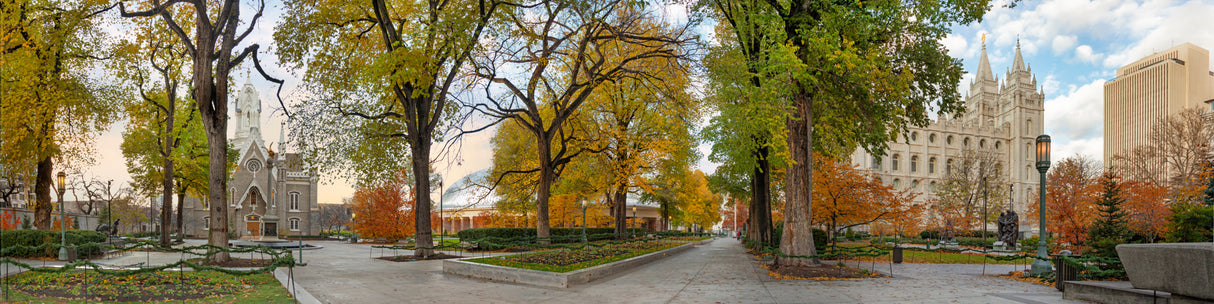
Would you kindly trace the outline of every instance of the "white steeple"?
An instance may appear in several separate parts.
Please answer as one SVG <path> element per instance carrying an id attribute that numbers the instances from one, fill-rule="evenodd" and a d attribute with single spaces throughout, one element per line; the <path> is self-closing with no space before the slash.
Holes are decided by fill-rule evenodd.
<path id="1" fill-rule="evenodd" d="M 234 142 L 238 147 L 246 145 L 251 141 L 261 141 L 260 126 L 261 105 L 259 95 L 256 89 L 248 79 L 237 95 L 234 116 L 236 131 Z"/>
<path id="2" fill-rule="evenodd" d="M 1021 53 L 1021 49 L 1019 39 L 1017 39 L 1013 65 L 1011 69 L 1013 72 L 1020 71 L 1025 71 L 1026 69 Z"/>

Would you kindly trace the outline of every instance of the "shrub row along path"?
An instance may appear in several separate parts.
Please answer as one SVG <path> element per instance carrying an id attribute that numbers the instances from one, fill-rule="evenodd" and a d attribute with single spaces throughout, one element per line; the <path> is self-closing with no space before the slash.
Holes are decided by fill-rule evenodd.
<path id="1" fill-rule="evenodd" d="M 380 256 L 379 249 L 370 250 L 370 245 L 341 243 L 334 241 L 310 241 L 325 248 L 317 250 L 305 250 L 304 258 L 308 265 L 294 269 L 297 284 L 323 303 L 814 303 L 904 303 L 908 302 L 1005 303 L 1077 303 L 1061 300 L 1062 294 L 1051 287 L 997 278 L 981 276 L 982 265 L 903 264 L 893 266 L 894 278 L 833 281 L 794 281 L 773 279 L 758 267 L 759 261 L 744 251 L 738 241 L 726 237 L 677 255 L 587 284 L 564 289 L 495 282 L 443 274 L 441 261 L 393 262 L 371 258 Z M 179 259 L 181 254 L 132 252 L 125 255 L 97 261 L 113 265 L 125 265 L 150 261 L 151 265 L 171 263 Z M 986 274 L 1003 273 L 1023 268 L 1017 265 L 987 265 Z M 886 273 L 890 271 L 890 264 L 861 262 L 860 267 Z M 187 245 L 204 242 L 189 239 Z M 402 250 L 396 254 L 411 254 Z M 383 253 L 391 256 L 392 250 Z"/>

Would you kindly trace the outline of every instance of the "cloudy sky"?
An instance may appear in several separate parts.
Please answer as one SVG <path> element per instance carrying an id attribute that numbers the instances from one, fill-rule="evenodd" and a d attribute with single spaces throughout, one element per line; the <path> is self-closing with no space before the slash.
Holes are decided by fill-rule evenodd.
<path id="1" fill-rule="evenodd" d="M 1150 54 L 1187 42 L 1206 49 L 1214 49 L 1214 1 L 1145 1 L 1100 0 L 1092 1 L 1070 0 L 1023 0 L 1016 8 L 1006 8 L 1000 3 L 996 3 L 980 23 L 955 28 L 952 35 L 942 41 L 952 56 L 962 59 L 967 74 L 960 90 L 966 90 L 976 68 L 984 34 L 993 72 L 999 78 L 1010 66 L 1018 39 L 1025 61 L 1031 68 L 1046 96 L 1045 130 L 1055 140 L 1055 159 L 1082 153 L 1098 160 L 1103 156 L 1103 84 L 1114 77 L 1116 68 Z M 490 167 L 491 160 L 490 131 L 467 137 L 459 143 L 457 153 L 445 157 L 435 167 L 451 182 L 473 172 Z M 98 138 L 98 162 L 84 175 L 130 181 L 119 147 L 124 124 L 119 124 Z M 269 142 L 277 142 L 282 118 L 271 83 L 254 79 L 253 83 L 260 89 L 263 102 L 263 137 Z M 276 4 L 269 4 L 266 16 L 248 40 L 273 49 L 273 27 L 282 18 Z M 296 89 L 301 71 L 287 71 L 276 66 L 276 61 L 271 52 L 262 54 L 271 74 L 288 79 L 282 96 L 289 103 L 299 99 Z M 343 197 L 352 196 L 353 190 L 346 182 L 329 178 L 322 181 L 319 203 L 339 203 Z M 680 6 L 666 9 L 667 18 L 684 19 L 686 15 Z M 710 172 L 716 165 L 702 161 L 699 167 Z M 236 72 L 237 83 L 244 84 L 245 72 Z M 247 12 L 256 9 L 246 4 L 243 10 Z"/>

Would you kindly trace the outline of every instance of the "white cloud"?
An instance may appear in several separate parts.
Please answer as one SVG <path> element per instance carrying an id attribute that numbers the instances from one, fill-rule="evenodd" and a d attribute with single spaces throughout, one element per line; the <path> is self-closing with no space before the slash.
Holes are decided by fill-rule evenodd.
<path id="1" fill-rule="evenodd" d="M 1214 16 L 1214 4 L 1197 1 L 1191 1 L 1182 5 L 1169 8 L 1155 19 L 1157 23 L 1147 24 L 1135 24 L 1142 29 L 1135 37 L 1142 37 L 1127 47 L 1119 48 L 1121 52 L 1113 52 L 1103 61 L 1104 67 L 1113 68 L 1122 66 L 1159 51 L 1187 42 L 1209 49 L 1214 48 L 1214 30 L 1210 30 L 1210 16 Z M 1147 21 L 1134 21 L 1138 23 L 1144 23 Z"/>
<path id="2" fill-rule="evenodd" d="M 1089 139 L 1103 136 L 1103 86 L 1106 80 L 1100 79 L 1079 87 L 1071 86 L 1067 94 L 1045 101 L 1045 120 L 1044 127 L 1048 133 L 1072 139 Z"/>
<path id="3" fill-rule="evenodd" d="M 941 40 L 941 44 L 948 50 L 948 55 L 952 57 L 963 57 L 967 50 L 968 44 L 964 37 L 959 36 L 954 34 L 948 34 L 945 38 Z"/>
<path id="4" fill-rule="evenodd" d="M 1041 89 L 1045 96 L 1052 96 L 1059 90 L 1060 83 L 1053 74 L 1051 74 L 1046 76 L 1044 80 L 1041 81 Z"/>
<path id="5" fill-rule="evenodd" d="M 1053 39 L 1052 44 L 1052 48 L 1055 55 L 1059 55 L 1073 48 L 1077 43 L 1077 37 L 1073 35 L 1064 35 L 1062 36 L 1057 36 Z"/>
<path id="6" fill-rule="evenodd" d="M 1055 143 L 1052 149 L 1052 158 L 1059 160 L 1068 157 L 1079 155 L 1089 156 L 1094 160 L 1099 161 L 1103 160 L 1103 136 L 1099 136 L 1092 138 L 1077 139 L 1053 137 L 1052 139 Z"/>
<path id="7" fill-rule="evenodd" d="M 1075 53 L 1076 59 L 1080 61 L 1094 64 L 1098 62 L 1103 55 L 1104 54 L 1095 53 L 1090 45 L 1080 45 L 1075 49 Z"/>

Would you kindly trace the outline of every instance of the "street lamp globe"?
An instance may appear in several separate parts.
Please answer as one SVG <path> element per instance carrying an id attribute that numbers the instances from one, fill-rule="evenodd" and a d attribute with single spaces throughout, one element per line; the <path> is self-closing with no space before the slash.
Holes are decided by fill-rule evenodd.
<path id="1" fill-rule="evenodd" d="M 1044 169 L 1048 169 L 1050 165 L 1050 136 L 1042 134 L 1036 138 L 1036 150 L 1037 168 L 1040 170 Z"/>

